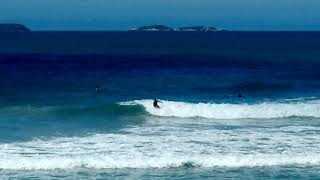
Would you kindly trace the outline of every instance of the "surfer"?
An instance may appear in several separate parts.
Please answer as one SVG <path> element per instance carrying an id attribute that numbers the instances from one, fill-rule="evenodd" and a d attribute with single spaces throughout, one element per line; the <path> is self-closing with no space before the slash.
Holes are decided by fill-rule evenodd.
<path id="1" fill-rule="evenodd" d="M 157 104 L 160 102 L 162 102 L 156 99 L 154 99 L 153 104 L 153 105 L 155 108 L 159 108 L 161 107 Z"/>

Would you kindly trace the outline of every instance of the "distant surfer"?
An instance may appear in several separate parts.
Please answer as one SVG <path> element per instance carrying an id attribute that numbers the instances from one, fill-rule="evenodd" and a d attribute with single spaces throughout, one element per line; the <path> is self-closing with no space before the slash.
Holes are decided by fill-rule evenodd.
<path id="1" fill-rule="evenodd" d="M 96 93 L 101 93 L 102 92 L 102 88 L 100 86 L 96 86 Z"/>
<path id="2" fill-rule="evenodd" d="M 154 99 L 153 104 L 154 107 L 159 109 L 161 107 L 157 104 L 160 102 L 162 102 L 156 99 Z"/>

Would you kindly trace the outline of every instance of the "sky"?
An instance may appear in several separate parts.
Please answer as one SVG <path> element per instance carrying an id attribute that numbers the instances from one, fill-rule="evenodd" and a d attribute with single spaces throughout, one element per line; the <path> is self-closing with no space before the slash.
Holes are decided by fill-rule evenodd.
<path id="1" fill-rule="evenodd" d="M 0 0 L 0 23 L 20 23 L 25 25 L 34 30 L 124 30 L 144 25 L 157 24 L 162 24 L 174 27 L 181 26 L 201 25 L 210 26 L 231 30 L 320 30 L 320 0 Z"/>

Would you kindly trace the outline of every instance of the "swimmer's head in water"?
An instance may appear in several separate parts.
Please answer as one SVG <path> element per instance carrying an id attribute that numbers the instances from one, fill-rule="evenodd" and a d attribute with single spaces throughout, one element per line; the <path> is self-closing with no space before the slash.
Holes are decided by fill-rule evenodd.
<path id="1" fill-rule="evenodd" d="M 100 86 L 96 86 L 96 92 L 98 93 L 102 92 L 102 88 Z"/>

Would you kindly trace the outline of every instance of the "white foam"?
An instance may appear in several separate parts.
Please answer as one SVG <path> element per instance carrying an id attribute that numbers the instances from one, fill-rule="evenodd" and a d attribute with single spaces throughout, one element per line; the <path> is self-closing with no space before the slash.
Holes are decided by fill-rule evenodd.
<path id="1" fill-rule="evenodd" d="M 0 169 L 15 170 L 39 170 L 70 169 L 79 167 L 100 169 L 105 168 L 163 168 L 184 166 L 186 164 L 203 167 L 245 167 L 268 166 L 297 165 L 320 165 L 319 147 L 316 145 L 320 143 L 320 135 L 306 132 L 307 129 L 316 132 L 320 131 L 320 127 L 296 126 L 284 128 L 264 128 L 229 130 L 211 128 L 207 129 L 191 128 L 172 125 L 157 124 L 152 126 L 127 128 L 118 133 L 98 134 L 82 137 L 74 137 L 56 138 L 44 140 L 34 140 L 27 142 L 0 144 Z"/>
<path id="2" fill-rule="evenodd" d="M 211 167 L 252 167 L 271 166 L 294 165 L 320 165 L 320 158 L 312 154 L 313 155 L 299 156 L 289 155 L 285 156 L 277 155 L 244 155 L 240 156 L 234 155 L 209 156 L 195 157 L 180 157 L 176 158 L 172 156 L 164 157 L 139 157 L 128 159 L 124 157 L 114 157 L 112 158 L 104 156 L 90 156 L 68 157 L 56 157 L 52 158 L 48 157 L 20 157 L 18 156 L 4 159 L 0 163 L 0 169 L 13 170 L 42 170 L 65 169 L 69 169 L 81 167 L 84 168 L 107 169 L 134 168 L 160 168 L 181 167 L 188 163 L 194 166 L 210 168 Z"/>
<path id="3" fill-rule="evenodd" d="M 157 109 L 153 107 L 153 100 L 136 100 L 132 101 L 120 103 L 120 105 L 142 105 L 148 113 L 156 116 L 179 117 L 199 117 L 203 118 L 226 119 L 232 119 L 255 118 L 280 118 L 296 116 L 303 117 L 320 117 L 320 101 L 314 101 L 292 102 L 287 103 L 275 102 L 268 102 L 257 104 L 231 104 L 189 103 L 184 102 L 164 101 L 160 104 L 161 108 Z"/>

